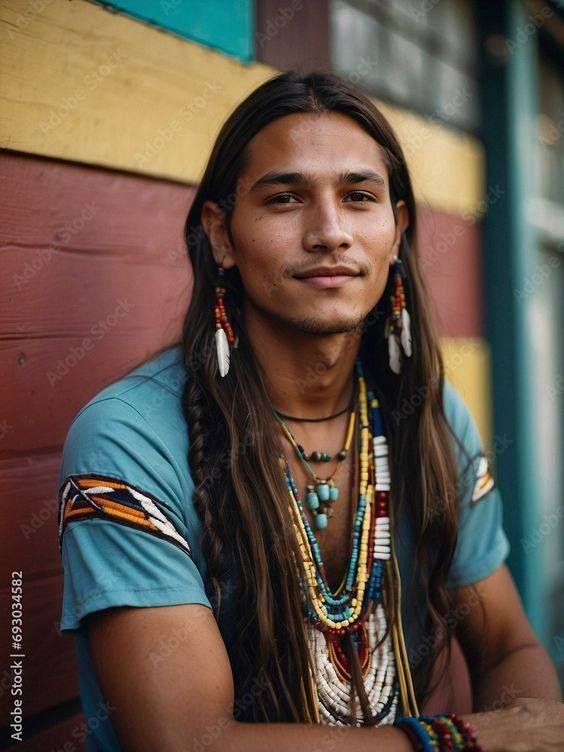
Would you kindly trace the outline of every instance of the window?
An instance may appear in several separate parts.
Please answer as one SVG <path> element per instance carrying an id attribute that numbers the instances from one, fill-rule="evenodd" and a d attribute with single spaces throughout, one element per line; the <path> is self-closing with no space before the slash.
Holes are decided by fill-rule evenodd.
<path id="1" fill-rule="evenodd" d="M 478 43 L 475 11 L 471 0 L 330 0 L 331 59 L 334 70 L 347 77 L 371 95 L 433 117 L 468 132 L 477 133 L 479 129 Z"/>

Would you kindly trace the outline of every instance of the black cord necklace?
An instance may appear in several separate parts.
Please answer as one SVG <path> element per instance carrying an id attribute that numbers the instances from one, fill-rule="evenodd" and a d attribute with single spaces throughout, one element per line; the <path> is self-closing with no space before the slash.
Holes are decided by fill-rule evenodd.
<path id="1" fill-rule="evenodd" d="M 278 416 L 284 419 L 300 422 L 323 422 L 337 417 L 352 409 L 355 402 L 356 394 L 356 387 L 354 387 L 352 396 L 348 404 L 345 408 L 338 412 L 328 416 L 320 418 L 306 418 L 287 415 L 277 410 L 271 405 L 273 410 L 276 414 Z"/>
<path id="2" fill-rule="evenodd" d="M 352 407 L 353 399 L 343 410 L 336 413 L 326 417 L 318 418 L 303 418 L 291 416 L 287 415 L 275 410 L 276 414 L 287 420 L 291 420 L 301 422 L 320 422 L 332 419 L 341 415 L 348 411 Z"/>

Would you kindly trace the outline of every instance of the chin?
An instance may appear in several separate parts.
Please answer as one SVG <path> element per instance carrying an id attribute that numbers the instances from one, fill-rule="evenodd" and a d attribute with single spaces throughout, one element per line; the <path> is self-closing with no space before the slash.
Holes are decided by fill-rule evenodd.
<path id="1" fill-rule="evenodd" d="M 305 333 L 321 336 L 326 336 L 335 334 L 346 333 L 356 330 L 361 326 L 365 316 L 355 317 L 342 315 L 342 316 L 325 317 L 317 316 L 306 316 L 299 318 L 292 318 L 292 322 L 296 328 Z"/>

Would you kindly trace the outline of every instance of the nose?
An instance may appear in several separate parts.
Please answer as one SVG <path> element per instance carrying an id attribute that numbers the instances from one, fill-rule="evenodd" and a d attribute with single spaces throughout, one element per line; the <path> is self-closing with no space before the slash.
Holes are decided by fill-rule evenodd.
<path id="1" fill-rule="evenodd" d="M 308 226 L 304 234 L 303 245 L 305 250 L 312 252 L 324 251 L 331 252 L 337 249 L 346 250 L 352 246 L 353 239 L 351 234 L 343 224 L 343 219 L 338 208 L 332 199 L 317 202 L 311 209 L 311 214 L 308 220 Z"/>

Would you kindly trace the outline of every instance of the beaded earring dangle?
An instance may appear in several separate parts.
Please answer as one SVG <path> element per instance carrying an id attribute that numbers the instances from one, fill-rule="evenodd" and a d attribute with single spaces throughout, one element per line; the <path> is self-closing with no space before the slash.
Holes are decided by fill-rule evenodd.
<path id="1" fill-rule="evenodd" d="M 412 353 L 411 326 L 410 317 L 406 305 L 405 293 L 402 278 L 406 274 L 400 257 L 394 256 L 394 288 L 393 293 L 390 297 L 390 301 L 392 310 L 386 322 L 385 329 L 385 336 L 388 342 L 389 364 L 392 371 L 398 375 L 401 371 L 401 358 L 400 344 L 406 357 L 410 357 Z"/>
<path id="2" fill-rule="evenodd" d="M 221 263 L 217 266 L 217 281 L 214 287 L 215 297 L 215 308 L 214 313 L 216 330 L 215 335 L 216 349 L 219 372 L 221 377 L 225 377 L 229 371 L 230 359 L 230 354 L 229 345 L 233 345 L 236 349 L 238 345 L 238 339 L 234 335 L 226 313 L 224 299 L 226 289 L 224 285 L 225 275 L 225 270 Z"/>

